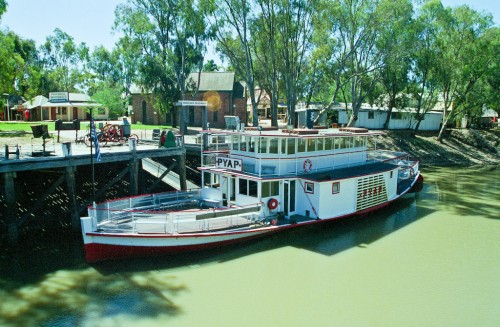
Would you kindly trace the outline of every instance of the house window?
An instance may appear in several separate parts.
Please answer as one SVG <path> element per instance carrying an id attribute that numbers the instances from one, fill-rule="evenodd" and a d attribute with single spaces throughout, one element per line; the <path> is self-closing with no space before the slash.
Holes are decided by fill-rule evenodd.
<path id="1" fill-rule="evenodd" d="M 368 119 L 374 119 L 374 112 L 373 111 L 369 111 L 368 114 Z"/>
<path id="2" fill-rule="evenodd" d="M 305 193 L 314 194 L 314 183 L 309 182 L 305 182 L 304 189 Z"/>
<path id="3" fill-rule="evenodd" d="M 340 183 L 338 182 L 334 182 L 332 185 L 332 194 L 336 194 L 340 192 Z"/>
<path id="4" fill-rule="evenodd" d="M 390 178 L 393 178 L 393 171 L 391 171 L 390 174 Z"/>
<path id="5" fill-rule="evenodd" d="M 391 115 L 391 119 L 403 119 L 403 116 L 401 112 L 392 112 Z"/>

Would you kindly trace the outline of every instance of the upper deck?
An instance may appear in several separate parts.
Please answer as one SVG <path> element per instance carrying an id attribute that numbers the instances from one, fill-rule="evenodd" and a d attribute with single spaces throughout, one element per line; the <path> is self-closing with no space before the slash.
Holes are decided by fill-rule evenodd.
<path id="1" fill-rule="evenodd" d="M 382 132 L 356 128 L 339 129 L 300 130 L 259 130 L 227 131 L 215 134 L 210 133 L 206 138 L 208 143 L 203 152 L 203 169 L 226 169 L 258 176 L 280 176 L 294 174 L 313 173 L 343 167 L 362 164 L 374 156 L 369 148 L 377 142 L 368 143 L 369 138 L 386 134 Z"/>

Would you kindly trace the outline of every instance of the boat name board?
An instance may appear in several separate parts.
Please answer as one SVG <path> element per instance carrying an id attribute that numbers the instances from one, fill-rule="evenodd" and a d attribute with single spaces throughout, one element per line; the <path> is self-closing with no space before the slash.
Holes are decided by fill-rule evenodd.
<path id="1" fill-rule="evenodd" d="M 216 167 L 234 170 L 238 171 L 242 171 L 242 161 L 241 159 L 237 159 L 224 157 L 216 157 L 215 163 Z"/>

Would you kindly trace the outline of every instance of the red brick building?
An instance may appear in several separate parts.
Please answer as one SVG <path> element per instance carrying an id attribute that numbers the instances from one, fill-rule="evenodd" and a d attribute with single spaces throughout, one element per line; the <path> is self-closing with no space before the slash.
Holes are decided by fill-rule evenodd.
<path id="1" fill-rule="evenodd" d="M 204 72 L 200 74 L 200 80 L 198 92 L 195 97 L 189 97 L 185 100 L 201 100 L 209 102 L 207 119 L 210 127 L 221 128 L 225 128 L 225 123 L 224 116 L 238 116 L 241 122 L 247 122 L 246 105 L 245 88 L 243 83 L 235 81 L 235 72 Z M 131 109 L 129 108 L 132 123 L 142 122 L 143 124 L 156 125 L 172 124 L 170 113 L 162 113 L 156 108 L 154 99 L 152 94 L 136 89 L 132 91 Z M 188 126 L 193 126 L 200 127 L 202 123 L 202 115 L 203 107 L 191 107 L 186 107 L 188 119 Z M 197 85 L 199 73 L 191 73 L 189 81 L 189 85 Z M 176 125 L 179 126 L 179 120 L 180 113 L 175 116 L 177 120 Z"/>

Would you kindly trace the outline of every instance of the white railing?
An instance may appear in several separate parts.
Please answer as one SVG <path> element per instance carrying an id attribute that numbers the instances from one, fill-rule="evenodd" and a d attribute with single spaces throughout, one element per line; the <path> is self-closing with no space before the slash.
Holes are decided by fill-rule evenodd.
<path id="1" fill-rule="evenodd" d="M 200 190 L 193 191 L 169 192 L 152 194 L 109 201 L 89 207 L 88 212 L 94 223 L 94 226 L 99 226 L 105 223 L 117 224 L 121 221 L 131 218 L 133 213 L 143 213 L 168 210 L 191 202 L 199 201 L 200 195 Z"/>

